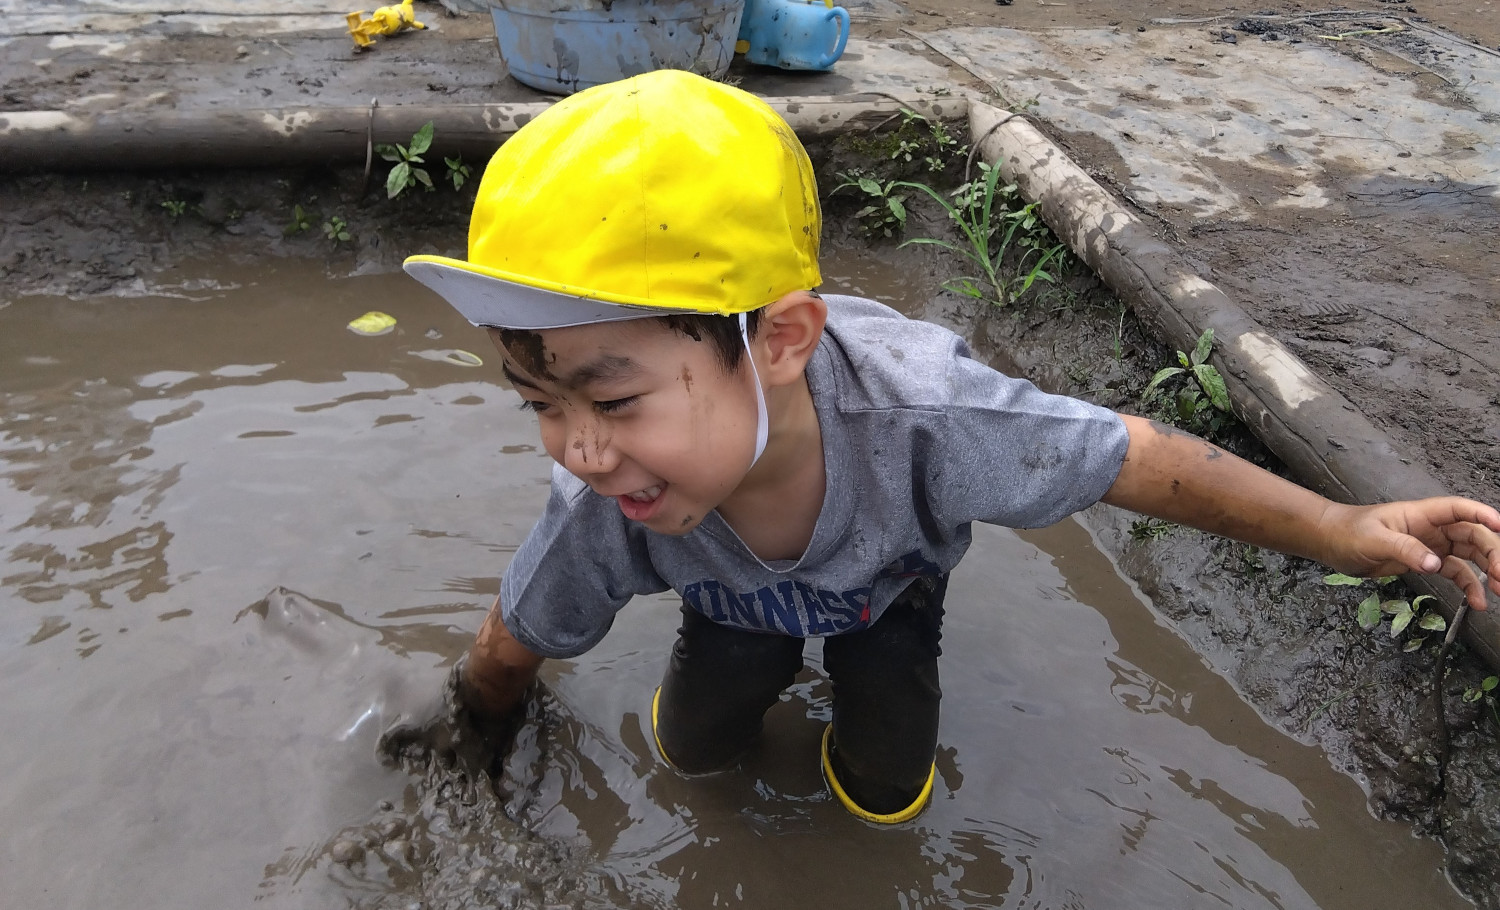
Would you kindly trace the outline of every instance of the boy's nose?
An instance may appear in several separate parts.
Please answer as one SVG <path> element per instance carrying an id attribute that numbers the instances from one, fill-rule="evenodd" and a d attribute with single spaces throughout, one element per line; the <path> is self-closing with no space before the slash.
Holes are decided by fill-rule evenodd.
<path id="1" fill-rule="evenodd" d="M 569 428 L 564 455 L 564 467 L 575 476 L 582 478 L 610 473 L 618 466 L 619 457 L 608 430 L 595 421 L 582 421 Z"/>

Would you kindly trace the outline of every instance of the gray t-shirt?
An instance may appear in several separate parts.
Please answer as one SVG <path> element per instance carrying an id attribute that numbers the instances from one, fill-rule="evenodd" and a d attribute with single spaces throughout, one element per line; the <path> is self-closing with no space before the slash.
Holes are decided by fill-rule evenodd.
<path id="1" fill-rule="evenodd" d="M 826 493 L 810 545 L 800 560 L 766 564 L 750 552 L 716 511 L 683 537 L 658 534 L 624 518 L 617 504 L 555 465 L 547 509 L 518 550 L 502 580 L 501 600 L 505 626 L 523 646 L 544 657 L 571 657 L 588 650 L 606 634 L 617 611 L 634 595 L 676 590 L 694 609 L 715 622 L 761 632 L 820 638 L 870 626 L 915 576 L 949 573 L 969 547 L 973 520 L 1019 528 L 1047 526 L 1099 500 L 1116 479 L 1128 445 L 1127 429 L 1113 412 L 1075 399 L 1043 393 L 1027 381 L 1008 377 L 972 359 L 964 339 L 935 325 L 913 320 L 871 300 L 828 295 L 828 325 L 806 373 L 822 435 L 826 472 Z"/>

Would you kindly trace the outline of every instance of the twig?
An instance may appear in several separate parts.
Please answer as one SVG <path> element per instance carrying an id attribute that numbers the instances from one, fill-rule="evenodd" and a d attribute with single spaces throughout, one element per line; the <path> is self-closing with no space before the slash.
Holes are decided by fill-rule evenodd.
<path id="1" fill-rule="evenodd" d="M 1469 609 L 1468 604 L 1465 602 L 1460 604 L 1447 630 L 1436 660 L 1433 688 L 1434 712 L 1437 718 L 1439 736 L 1438 741 L 1438 793 L 1440 801 L 1446 792 L 1446 773 L 1450 749 L 1450 735 L 1447 723 L 1443 695 L 1443 684 L 1446 673 L 1447 654 Z"/>
<path id="2" fill-rule="evenodd" d="M 970 178 L 970 172 L 974 159 L 982 144 L 986 140 L 1001 127 L 1013 119 L 1022 116 L 1016 112 L 1010 112 L 993 125 L 980 137 L 976 140 L 971 138 L 970 152 L 967 157 L 964 175 L 964 182 L 968 182 Z"/>
<path id="3" fill-rule="evenodd" d="M 370 105 L 367 126 L 366 158 L 360 194 L 361 199 L 366 195 L 373 162 L 373 123 L 378 102 L 378 98 L 372 98 Z"/>

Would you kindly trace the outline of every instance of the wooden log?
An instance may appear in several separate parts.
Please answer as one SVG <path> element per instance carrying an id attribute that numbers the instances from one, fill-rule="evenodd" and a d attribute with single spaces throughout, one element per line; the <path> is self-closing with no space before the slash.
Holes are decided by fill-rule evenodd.
<path id="1" fill-rule="evenodd" d="M 472 161 L 484 161 L 511 133 L 550 107 L 550 102 L 244 110 L 155 111 L 85 115 L 56 111 L 0 112 L 0 171 L 120 170 L 363 164 L 369 144 L 404 143 L 429 120 L 434 123 L 433 155 L 462 155 Z M 968 104 L 963 98 L 916 96 L 902 99 L 878 94 L 822 97 L 765 99 L 802 135 L 822 135 L 875 128 L 906 108 L 935 119 L 965 116 Z"/>
<path id="2" fill-rule="evenodd" d="M 1181 350 L 1192 350 L 1203 331 L 1212 327 L 1216 341 L 1211 361 L 1224 377 L 1237 415 L 1306 485 L 1337 501 L 1360 504 L 1450 495 L 1442 483 L 1400 453 L 1385 434 L 1222 291 L 1196 274 L 1185 260 L 1023 118 L 980 102 L 970 104 L 970 124 L 983 156 L 1030 201 L 1039 201 L 1043 219 L 1157 334 Z M 1494 671 L 1500 672 L 1500 623 L 1495 612 L 1469 613 L 1464 628 L 1466 640 Z M 1415 591 L 1434 595 L 1450 623 L 1463 599 L 1454 585 L 1437 577 L 1409 573 L 1403 577 Z"/>

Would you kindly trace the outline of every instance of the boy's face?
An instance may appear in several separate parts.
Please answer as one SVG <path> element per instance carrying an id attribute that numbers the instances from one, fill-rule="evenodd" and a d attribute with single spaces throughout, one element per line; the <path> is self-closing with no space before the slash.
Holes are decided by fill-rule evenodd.
<path id="1" fill-rule="evenodd" d="M 726 372 L 712 344 L 691 339 L 650 318 L 531 332 L 506 332 L 490 329 L 490 337 L 504 358 L 503 371 L 538 419 L 543 447 L 552 458 L 602 496 L 615 498 L 624 516 L 663 534 L 686 534 L 735 490 L 750 468 L 754 452 L 757 414 L 753 380 L 743 360 L 737 373 Z"/>

